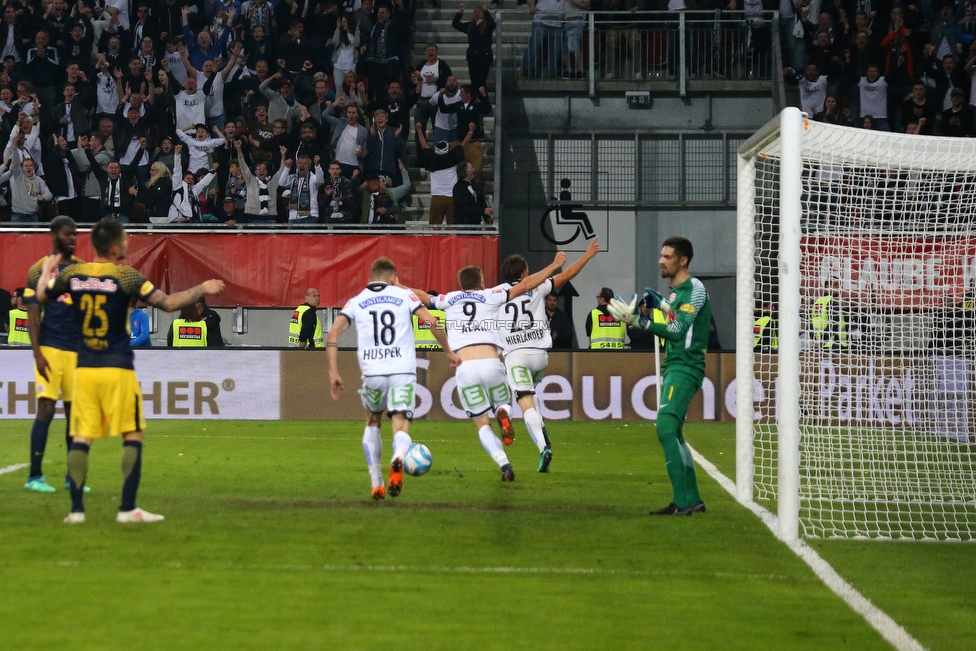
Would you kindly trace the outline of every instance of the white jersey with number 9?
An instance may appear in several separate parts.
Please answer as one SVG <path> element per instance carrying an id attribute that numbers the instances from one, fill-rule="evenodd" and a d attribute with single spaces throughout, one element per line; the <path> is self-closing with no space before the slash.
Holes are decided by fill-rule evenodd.
<path id="1" fill-rule="evenodd" d="M 379 282 L 371 282 L 361 293 L 347 302 L 340 313 L 356 326 L 358 337 L 358 350 L 357 355 L 363 376 L 384 376 L 416 372 L 416 358 L 412 319 L 413 313 L 423 305 L 411 291 Z"/>
<path id="2" fill-rule="evenodd" d="M 500 308 L 508 299 L 508 290 L 506 285 L 483 290 L 457 291 L 431 298 L 433 307 L 444 311 L 449 344 L 455 352 L 467 346 L 483 344 L 503 348 L 497 330 Z"/>

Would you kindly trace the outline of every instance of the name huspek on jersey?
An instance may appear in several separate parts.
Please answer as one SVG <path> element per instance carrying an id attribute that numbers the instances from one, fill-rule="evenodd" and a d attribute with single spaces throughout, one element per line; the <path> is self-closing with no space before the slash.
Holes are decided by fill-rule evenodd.
<path id="1" fill-rule="evenodd" d="M 347 303 L 340 312 L 356 325 L 358 340 L 358 356 L 363 376 L 389 375 L 416 372 L 416 359 L 412 320 L 413 312 L 422 306 L 418 298 L 409 291 L 380 283 L 371 283 L 366 289 Z"/>
<path id="2" fill-rule="evenodd" d="M 551 278 L 545 281 L 537 288 L 505 303 L 499 313 L 498 333 L 502 340 L 504 353 L 523 348 L 548 349 L 552 346 L 551 334 L 545 312 L 545 298 L 553 289 L 553 282 Z M 511 288 L 510 284 L 502 285 L 506 290 Z"/>
<path id="3" fill-rule="evenodd" d="M 483 344 L 503 348 L 497 332 L 498 317 L 500 308 L 507 301 L 508 293 L 507 288 L 503 285 L 491 289 L 472 291 L 458 291 L 435 297 L 432 301 L 435 307 L 444 311 L 448 338 L 451 348 L 456 351 L 467 346 Z"/>

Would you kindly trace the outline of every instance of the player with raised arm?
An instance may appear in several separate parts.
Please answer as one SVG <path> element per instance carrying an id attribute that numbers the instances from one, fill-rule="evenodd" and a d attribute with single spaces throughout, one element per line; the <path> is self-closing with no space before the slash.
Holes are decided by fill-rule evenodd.
<path id="1" fill-rule="evenodd" d="M 432 324 L 431 331 L 454 366 L 461 362 L 452 351 L 444 330 L 435 326 L 437 322 L 414 292 L 397 285 L 396 267 L 387 257 L 380 257 L 372 263 L 370 282 L 363 291 L 347 302 L 334 322 L 326 343 L 332 399 L 337 401 L 344 384 L 338 372 L 338 338 L 354 322 L 358 336 L 357 356 L 362 375 L 361 399 L 367 413 L 363 445 L 372 485 L 372 496 L 376 501 L 385 497 L 381 468 L 382 442 L 380 427 L 383 410 L 390 416 L 394 430 L 388 490 L 391 497 L 397 497 L 402 490 L 403 460 L 413 442 L 409 433 L 415 401 L 416 359 L 412 317 L 415 313 L 420 322 Z"/>
<path id="2" fill-rule="evenodd" d="M 190 290 L 167 296 L 132 267 L 120 265 L 128 250 L 128 237 L 122 225 L 115 220 L 103 219 L 92 228 L 91 241 L 96 253 L 95 262 L 73 264 L 57 272 L 61 256 L 50 256 L 44 263 L 36 288 L 37 299 L 42 304 L 68 293 L 81 326 L 81 334 L 75 378 L 75 396 L 71 427 L 73 438 L 68 457 L 68 476 L 73 508 L 63 522 L 72 524 L 85 523 L 84 490 L 89 464 L 89 452 L 95 438 L 121 436 L 123 440 L 121 468 L 123 479 L 120 508 L 115 521 L 125 523 L 162 521 L 165 517 L 136 508 L 136 496 L 141 477 L 142 454 L 145 425 L 141 389 L 135 373 L 129 335 L 129 315 L 138 299 L 170 312 L 192 304 L 205 295 L 217 295 L 225 288 L 222 280 L 208 280 Z"/>
<path id="3" fill-rule="evenodd" d="M 37 397 L 37 414 L 31 429 L 30 442 L 30 467 L 25 489 L 46 493 L 55 492 L 55 487 L 48 484 L 41 469 L 50 426 L 55 414 L 56 403 L 60 397 L 64 406 L 66 423 L 65 439 L 67 452 L 71 445 L 71 409 L 74 392 L 74 378 L 80 334 L 80 326 L 76 319 L 67 293 L 48 303 L 42 311 L 38 303 L 35 290 L 44 262 L 50 257 L 60 258 L 59 270 L 83 260 L 74 256 L 77 239 L 77 226 L 71 217 L 60 215 L 51 220 L 52 253 L 33 264 L 28 271 L 24 297 L 28 320 L 29 335 L 34 354 Z"/>
<path id="4" fill-rule="evenodd" d="M 620 298 L 611 299 L 610 310 L 614 317 L 648 331 L 666 340 L 661 399 L 658 412 L 657 434 L 664 451 L 667 469 L 673 489 L 673 502 L 660 509 L 651 511 L 651 515 L 690 515 L 697 512 L 705 512 L 705 505 L 699 493 L 692 454 L 683 437 L 683 426 L 689 403 L 702 385 L 705 373 L 705 359 L 711 320 L 711 309 L 708 294 L 700 280 L 691 276 L 688 269 L 694 254 L 692 243 L 683 237 L 671 237 L 664 241 L 659 262 L 661 277 L 670 279 L 671 294 L 667 299 L 650 288 L 643 299 L 648 308 L 660 310 L 668 316 L 668 323 L 656 323 L 651 316 L 641 315 L 638 310 L 636 293 L 629 305 Z"/>
<path id="5" fill-rule="evenodd" d="M 498 356 L 502 344 L 497 331 L 500 309 L 508 302 L 536 288 L 565 263 L 566 253 L 558 252 L 553 263 L 541 271 L 525 278 L 513 287 L 501 284 L 486 290 L 482 270 L 474 265 L 459 270 L 458 277 L 461 290 L 433 297 L 420 290 L 412 290 L 429 306 L 444 311 L 448 337 L 451 347 L 462 360 L 455 373 L 457 388 L 463 408 L 473 420 L 484 448 L 501 469 L 503 481 L 514 481 L 515 475 L 501 442 L 491 428 L 489 413 L 494 409 L 505 440 L 510 444 L 514 439 L 514 430 L 510 416 L 510 394 L 505 374 L 505 368 Z"/>
<path id="6" fill-rule="evenodd" d="M 523 411 L 523 417 L 530 436 L 540 451 L 538 472 L 548 473 L 552 458 L 551 443 L 544 423 L 535 403 L 535 389 L 548 364 L 547 350 L 553 346 L 548 321 L 545 316 L 545 298 L 581 272 L 584 266 L 599 252 L 598 240 L 594 237 L 583 256 L 564 271 L 543 281 L 537 288 L 503 305 L 498 329 L 502 344 L 508 383 Z M 501 286 L 510 289 L 529 275 L 528 265 L 524 257 L 514 253 L 504 260 L 500 269 L 500 275 L 506 282 Z M 503 438 L 503 442 L 510 445 L 512 440 Z"/>

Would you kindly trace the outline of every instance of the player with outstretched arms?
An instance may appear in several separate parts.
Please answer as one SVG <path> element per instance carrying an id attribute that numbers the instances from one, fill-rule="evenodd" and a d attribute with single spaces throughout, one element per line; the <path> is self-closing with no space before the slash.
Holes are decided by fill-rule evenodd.
<path id="1" fill-rule="evenodd" d="M 581 258 L 561 273 L 546 280 L 536 288 L 504 304 L 498 330 L 502 343 L 508 383 L 523 411 L 523 417 L 530 436 L 540 451 L 538 472 L 548 473 L 552 458 L 551 443 L 544 423 L 535 403 L 535 389 L 548 364 L 548 355 L 546 351 L 553 346 L 548 321 L 545 317 L 545 298 L 581 272 L 584 266 L 599 252 L 598 241 L 594 238 Z M 500 269 L 500 276 L 507 281 L 501 286 L 510 289 L 529 275 L 528 265 L 524 257 L 518 254 L 513 254 L 504 260 Z"/>
<path id="2" fill-rule="evenodd" d="M 688 268 L 694 254 L 692 243 L 684 237 L 671 237 L 663 242 L 659 264 L 662 278 L 669 278 L 671 293 L 667 299 L 651 289 L 647 289 L 644 299 L 648 308 L 661 310 L 668 318 L 667 323 L 655 323 L 653 317 L 641 315 L 638 310 L 636 293 L 629 305 L 620 298 L 611 299 L 610 310 L 614 317 L 648 331 L 666 340 L 661 399 L 658 411 L 657 434 L 664 451 L 667 469 L 673 489 L 673 502 L 660 509 L 651 511 L 651 515 L 688 515 L 705 512 L 705 505 L 699 493 L 692 454 L 683 437 L 683 426 L 689 403 L 702 385 L 705 373 L 705 357 L 711 320 L 711 309 L 708 294 L 702 282 L 690 275 Z"/>
<path id="3" fill-rule="evenodd" d="M 59 270 L 83 260 L 74 256 L 77 239 L 77 226 L 71 217 L 60 215 L 51 220 L 52 253 L 34 263 L 28 271 L 24 297 L 25 306 L 28 313 L 28 328 L 34 355 L 37 396 L 37 414 L 31 429 L 30 442 L 30 467 L 25 489 L 46 493 L 55 492 L 55 487 L 48 484 L 41 469 L 50 425 L 53 420 L 58 399 L 62 399 L 67 423 L 65 432 L 66 452 L 71 446 L 71 409 L 74 393 L 74 375 L 77 363 L 80 329 L 67 293 L 50 302 L 41 309 L 36 297 L 35 289 L 45 261 L 50 257 L 60 258 Z"/>
<path id="4" fill-rule="evenodd" d="M 565 263 L 566 253 L 558 252 L 553 263 L 541 271 L 522 280 L 515 286 L 499 285 L 486 290 L 482 270 L 474 265 L 459 270 L 458 277 L 461 290 L 433 297 L 420 290 L 413 290 L 428 306 L 444 311 L 449 344 L 462 360 L 455 373 L 457 388 L 463 408 L 473 420 L 484 448 L 501 469 L 503 481 L 514 481 L 515 475 L 502 444 L 491 428 L 489 414 L 494 409 L 505 440 L 508 445 L 514 440 L 514 430 L 510 416 L 510 394 L 505 373 L 505 368 L 498 356 L 502 343 L 497 331 L 501 308 L 508 302 L 536 288 Z"/>
<path id="5" fill-rule="evenodd" d="M 120 222 L 104 218 L 92 228 L 91 241 L 96 253 L 95 262 L 72 264 L 57 273 L 62 256 L 51 255 L 44 263 L 36 288 L 37 299 L 42 304 L 68 293 L 81 328 L 75 383 L 75 397 L 71 417 L 72 442 L 68 457 L 68 477 L 73 509 L 63 522 L 73 524 L 85 523 L 84 488 L 88 473 L 90 448 L 96 438 L 120 435 L 123 440 L 121 465 L 123 480 L 120 508 L 115 520 L 121 523 L 158 522 L 165 518 L 136 507 L 136 496 L 140 481 L 145 424 L 142 393 L 134 368 L 134 355 L 130 344 L 129 315 L 138 299 L 170 312 L 195 303 L 205 295 L 217 295 L 225 288 L 222 280 L 209 280 L 189 290 L 167 296 L 132 267 L 120 265 L 128 250 L 128 237 Z"/>
<path id="6" fill-rule="evenodd" d="M 415 404 L 416 360 L 412 318 L 415 313 L 420 322 L 432 324 L 431 331 L 453 364 L 457 365 L 460 360 L 451 350 L 444 330 L 436 327 L 436 321 L 414 292 L 397 285 L 396 267 L 387 257 L 380 257 L 372 263 L 370 282 L 363 291 L 347 302 L 334 322 L 326 343 L 332 399 L 337 401 L 344 384 L 338 372 L 338 337 L 355 322 L 358 338 L 357 356 L 362 375 L 361 399 L 366 411 L 366 424 L 363 437 L 363 447 L 371 479 L 373 500 L 383 499 L 387 490 L 392 498 L 398 496 L 402 490 L 403 460 L 412 444 L 409 430 Z M 391 419 L 394 431 L 388 488 L 384 489 L 381 471 L 382 443 L 380 425 L 384 409 Z"/>

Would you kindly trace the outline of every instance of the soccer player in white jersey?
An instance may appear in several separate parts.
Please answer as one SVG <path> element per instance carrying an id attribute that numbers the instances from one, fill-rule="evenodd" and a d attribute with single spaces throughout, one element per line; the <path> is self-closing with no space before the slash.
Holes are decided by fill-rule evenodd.
<path id="1" fill-rule="evenodd" d="M 392 498 L 398 496 L 402 489 L 402 460 L 413 443 L 409 433 L 415 401 L 416 361 L 412 317 L 415 313 L 421 323 L 438 323 L 414 293 L 397 285 L 396 267 L 387 257 L 380 257 L 371 265 L 371 280 L 364 290 L 347 302 L 334 322 L 326 343 L 332 399 L 337 400 L 344 385 L 338 371 L 338 337 L 355 322 L 358 335 L 358 360 L 362 375 L 361 399 L 367 413 L 363 445 L 371 480 L 373 500 L 384 499 L 387 490 Z M 380 425 L 384 408 L 391 419 L 394 431 L 388 488 L 384 489 L 381 471 L 382 443 Z M 432 327 L 431 331 L 454 366 L 461 361 L 452 351 L 443 329 Z"/>
<path id="2" fill-rule="evenodd" d="M 444 311 L 449 344 L 461 360 L 455 375 L 458 395 L 466 412 L 473 420 L 484 448 L 501 469 L 503 481 L 514 481 L 515 475 L 501 442 L 490 426 L 490 411 L 495 410 L 505 443 L 510 445 L 514 438 L 514 432 L 509 413 L 510 395 L 505 374 L 505 368 L 498 356 L 502 344 L 497 331 L 500 310 L 505 303 L 534 289 L 565 263 L 566 255 L 560 251 L 551 265 L 534 275 L 527 277 L 515 286 L 501 285 L 486 290 L 483 274 L 479 267 L 471 266 L 461 269 L 457 275 L 462 290 L 432 297 L 419 290 L 413 290 L 428 306 Z"/>
<path id="3" fill-rule="evenodd" d="M 598 241 L 594 238 L 581 258 L 562 272 L 544 281 L 536 288 L 513 300 L 509 300 L 501 309 L 498 331 L 502 342 L 508 383 L 523 411 L 523 417 L 530 436 L 540 451 L 538 472 L 547 473 L 552 459 L 551 443 L 544 423 L 534 401 L 535 389 L 549 363 L 547 351 L 552 345 L 551 334 L 545 312 L 545 298 L 577 275 L 599 250 Z M 516 253 L 505 259 L 500 268 L 500 277 L 506 281 L 502 286 L 509 289 L 529 276 L 528 265 L 524 257 Z"/>

